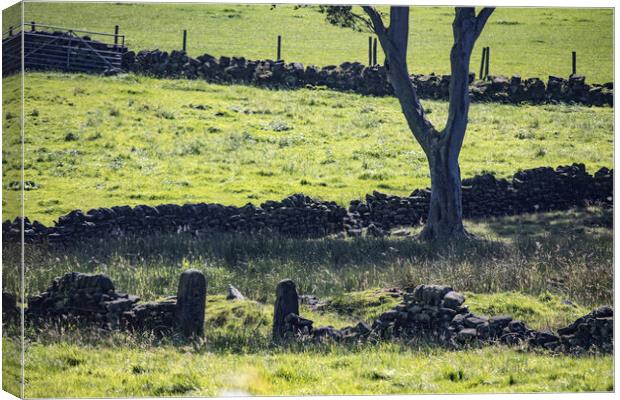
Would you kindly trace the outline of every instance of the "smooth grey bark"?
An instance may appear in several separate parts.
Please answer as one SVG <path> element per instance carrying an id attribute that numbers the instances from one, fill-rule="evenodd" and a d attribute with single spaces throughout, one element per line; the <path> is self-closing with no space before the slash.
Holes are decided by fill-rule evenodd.
<path id="1" fill-rule="evenodd" d="M 410 78 L 406 61 L 409 25 L 409 7 L 394 6 L 390 8 L 390 26 L 386 29 L 380 15 L 374 7 L 362 6 L 370 18 L 373 29 L 377 35 L 386 55 L 386 67 L 389 80 L 414 137 L 420 144 L 428 159 L 431 179 L 431 195 L 428 219 L 420 237 L 428 240 L 467 235 L 462 222 L 462 202 L 460 172 L 458 160 L 467 127 L 469 106 L 469 63 L 474 44 L 494 8 L 484 8 L 476 15 L 474 7 L 457 7 L 452 27 L 454 40 L 450 54 L 451 74 L 449 89 L 450 96 L 448 117 L 445 128 L 441 131 L 437 130 L 427 118 Z"/>

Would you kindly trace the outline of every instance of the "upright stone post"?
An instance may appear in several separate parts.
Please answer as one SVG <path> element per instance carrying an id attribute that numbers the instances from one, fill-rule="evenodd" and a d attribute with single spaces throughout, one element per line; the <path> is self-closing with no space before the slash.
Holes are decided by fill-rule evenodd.
<path id="1" fill-rule="evenodd" d="M 201 337 L 204 335 L 205 307 L 206 297 L 207 281 L 203 273 L 197 270 L 191 269 L 182 273 L 180 278 L 177 295 L 177 318 L 179 329 L 186 338 Z"/>
<path id="2" fill-rule="evenodd" d="M 273 341 L 277 343 L 282 341 L 285 336 L 285 317 L 292 313 L 299 315 L 299 310 L 298 297 L 295 284 L 292 280 L 286 279 L 279 282 L 276 288 L 276 298 L 274 310 L 273 327 L 272 335 Z"/>

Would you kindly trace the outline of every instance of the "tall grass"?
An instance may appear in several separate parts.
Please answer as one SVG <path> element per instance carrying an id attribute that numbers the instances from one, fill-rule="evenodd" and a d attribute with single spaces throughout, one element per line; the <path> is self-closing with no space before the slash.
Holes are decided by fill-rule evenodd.
<path id="1" fill-rule="evenodd" d="M 26 293 L 31 295 L 45 289 L 53 278 L 69 271 L 105 272 L 114 280 L 117 290 L 138 294 L 144 299 L 152 299 L 164 295 L 175 294 L 180 272 L 188 267 L 204 271 L 209 281 L 209 294 L 223 294 L 230 282 L 255 301 L 272 301 L 277 281 L 288 277 L 295 280 L 301 292 L 324 296 L 388 286 L 414 286 L 421 283 L 451 284 L 456 290 L 483 293 L 510 291 L 538 294 L 550 291 L 587 306 L 612 302 L 613 264 L 612 231 L 591 216 L 602 211 L 593 209 L 588 211 L 533 215 L 470 222 L 468 226 L 479 235 L 478 240 L 457 243 L 446 247 L 438 247 L 410 238 L 369 238 L 343 239 L 335 237 L 303 240 L 274 235 L 218 234 L 196 236 L 189 234 L 134 236 L 77 242 L 67 246 L 32 244 L 26 246 Z M 8 290 L 15 291 L 18 283 L 15 272 L 19 254 L 17 249 L 5 247 L 4 283 Z M 557 222 L 563 214 L 573 216 L 568 219 L 581 229 L 572 230 Z M 528 229 L 513 226 L 516 232 L 508 233 L 508 227 L 516 220 L 524 221 Z M 492 233 L 500 225 L 505 231 Z M 526 224 L 537 220 L 539 225 Z M 545 226 L 556 226 L 549 231 Z M 555 219 L 557 224 L 549 225 Z"/>

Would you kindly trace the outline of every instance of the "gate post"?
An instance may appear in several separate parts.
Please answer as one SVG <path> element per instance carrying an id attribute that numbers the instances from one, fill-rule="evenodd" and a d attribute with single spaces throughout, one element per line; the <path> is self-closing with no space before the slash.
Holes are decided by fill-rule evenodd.
<path id="1" fill-rule="evenodd" d="M 119 26 L 117 25 L 115 25 L 114 38 L 114 44 L 115 48 L 117 47 L 118 43 Z"/>
<path id="2" fill-rule="evenodd" d="M 488 45 L 486 48 L 486 52 L 485 69 L 485 78 L 488 79 L 489 73 L 490 55 L 490 48 Z"/>
<path id="3" fill-rule="evenodd" d="M 374 38 L 373 45 L 373 65 L 378 65 L 377 58 L 377 38 Z"/>
<path id="4" fill-rule="evenodd" d="M 180 332 L 187 338 L 203 337 L 204 333 L 205 308 L 207 281 L 203 273 L 194 269 L 183 271 L 180 278 L 177 295 L 177 316 Z"/>
<path id="5" fill-rule="evenodd" d="M 299 315 L 299 309 L 298 296 L 295 283 L 291 279 L 286 279 L 279 282 L 276 288 L 276 298 L 274 310 L 272 333 L 273 342 L 278 343 L 285 339 L 285 317 L 292 313 Z"/>

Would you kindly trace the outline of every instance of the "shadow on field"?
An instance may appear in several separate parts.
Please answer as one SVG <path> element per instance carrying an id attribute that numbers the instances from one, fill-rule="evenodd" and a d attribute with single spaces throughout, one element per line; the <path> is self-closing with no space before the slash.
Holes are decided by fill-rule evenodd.
<path id="1" fill-rule="evenodd" d="M 613 230 L 613 210 L 593 207 L 580 210 L 571 210 L 556 212 L 523 215 L 500 218 L 493 218 L 480 221 L 494 236 L 506 238 L 523 236 L 532 237 L 530 238 L 551 235 L 578 235 L 588 233 L 592 233 L 597 230 Z"/>
<path id="2" fill-rule="evenodd" d="M 154 234 L 147 237 L 128 237 L 80 242 L 68 247 L 56 248 L 45 245 L 26 245 L 27 296 L 46 290 L 53 278 L 69 271 L 104 272 L 111 277 L 118 290 L 139 295 L 144 301 L 176 293 L 179 274 L 185 269 L 194 268 L 204 272 L 209 282 L 209 295 L 226 293 L 227 284 L 233 284 L 251 299 L 263 302 L 272 302 L 277 282 L 287 277 L 295 280 L 301 293 L 325 296 L 380 287 L 413 286 L 422 283 L 438 283 L 452 285 L 456 290 L 480 293 L 511 291 L 536 294 L 552 291 L 584 305 L 605 303 L 612 301 L 613 263 L 613 238 L 610 212 L 597 209 L 497 218 L 480 221 L 469 221 L 466 226 L 481 239 L 438 248 L 409 237 L 343 239 L 332 237 L 317 239 L 296 239 L 275 235 L 217 234 L 198 236 L 189 234 L 167 235 Z M 19 252 L 10 248 L 4 248 L 4 286 L 10 291 L 18 288 L 15 271 L 19 264 Z"/>

